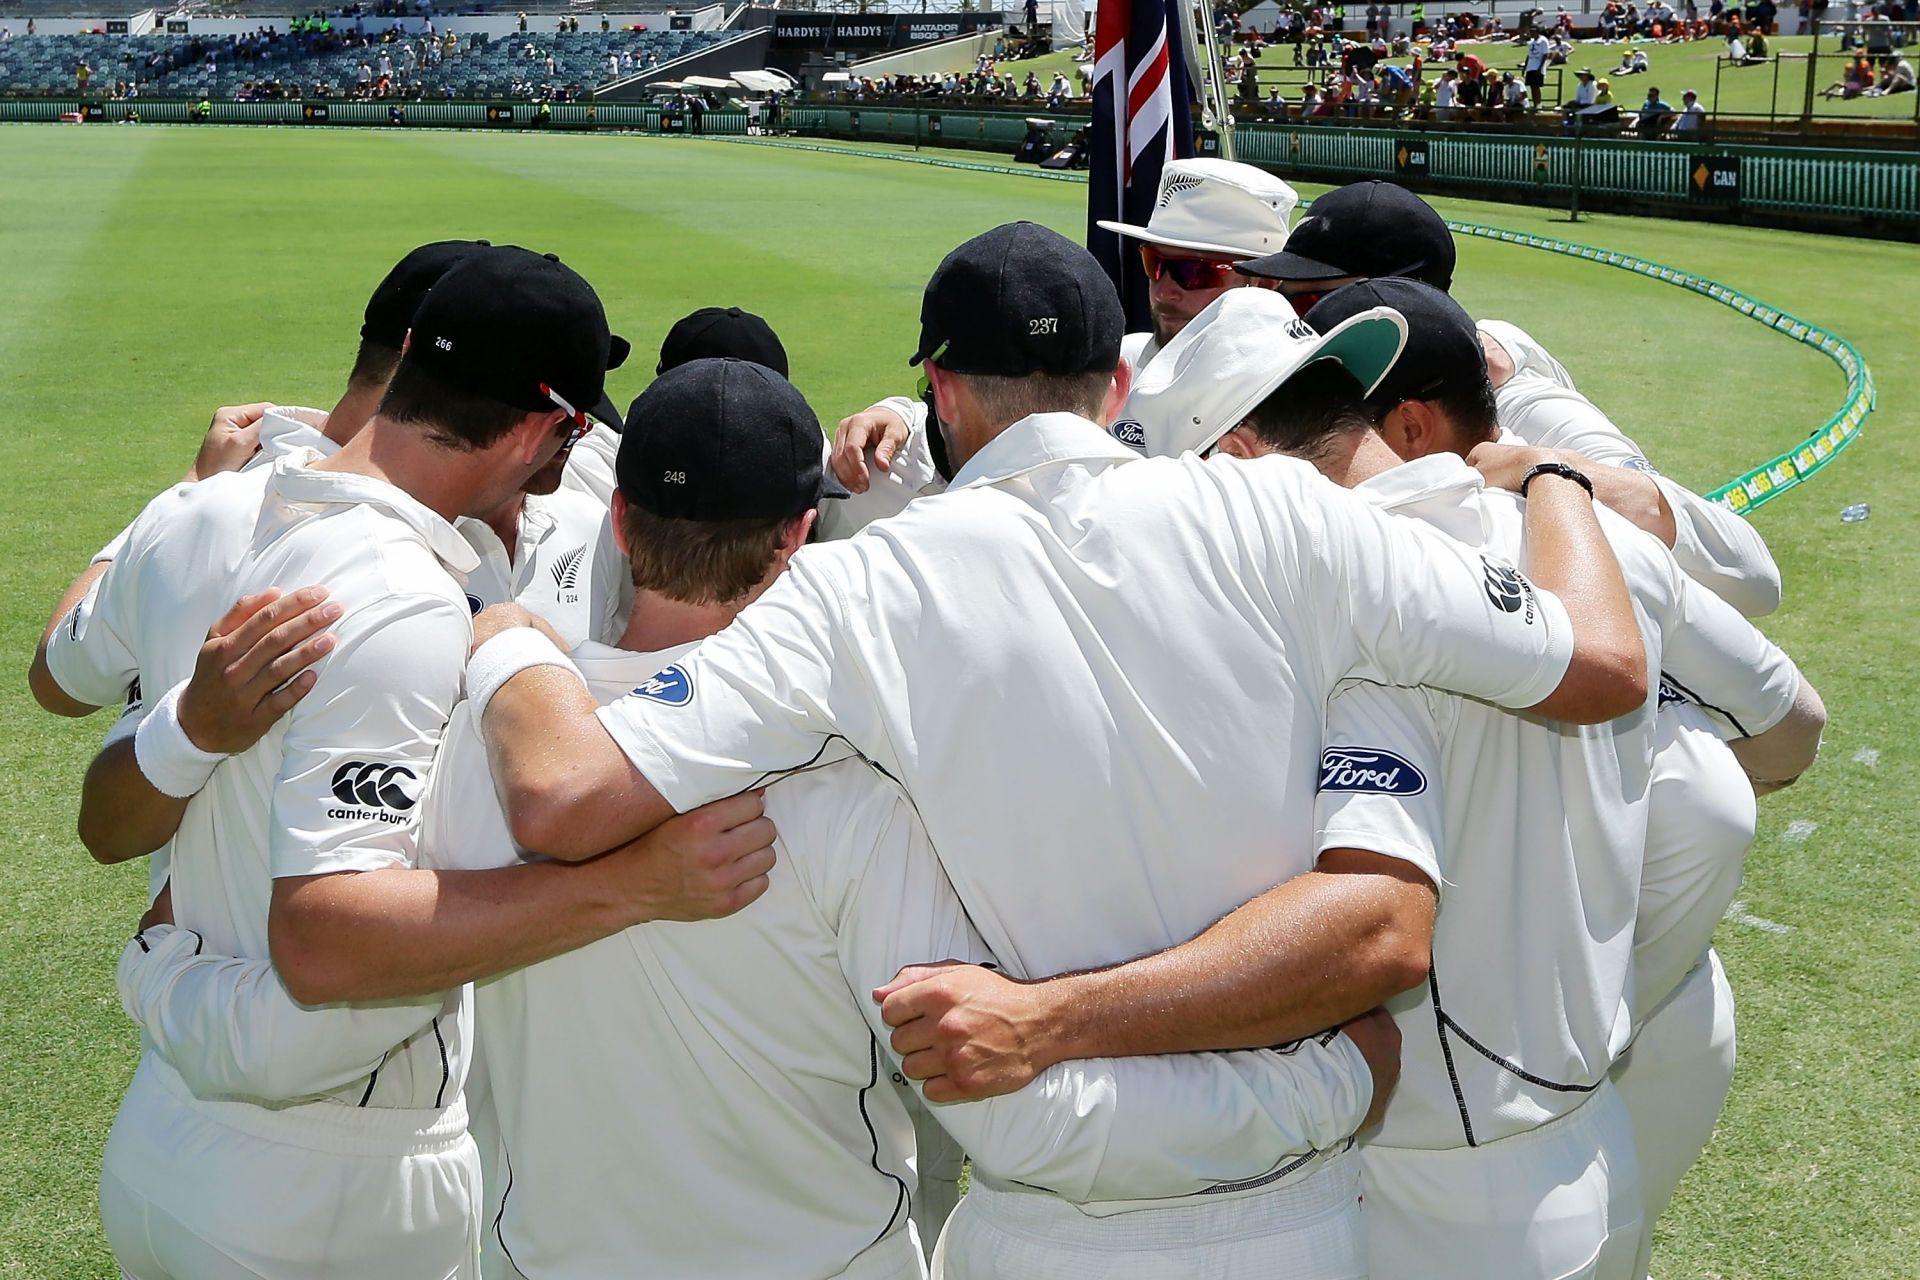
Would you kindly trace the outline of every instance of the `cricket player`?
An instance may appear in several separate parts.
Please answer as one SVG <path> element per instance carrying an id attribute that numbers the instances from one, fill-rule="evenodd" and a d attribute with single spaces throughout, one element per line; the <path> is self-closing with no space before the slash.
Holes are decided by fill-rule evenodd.
<path id="1" fill-rule="evenodd" d="M 851 539 L 812 546 L 725 630 L 604 710 L 522 629 L 525 669 L 500 685 L 482 719 L 491 760 L 519 844 L 564 855 L 645 829 L 675 810 L 806 766 L 843 742 L 905 788 L 970 919 L 1008 972 L 1025 977 L 1109 964 L 1181 940 L 1277 882 L 1298 875 L 1327 913 L 1327 932 L 1285 947 L 1325 988 L 1308 1033 L 1361 1013 L 1419 976 L 1396 958 L 1347 974 L 1313 961 L 1324 937 L 1433 900 L 1397 859 L 1352 857 L 1316 874 L 1307 822 L 1326 695 L 1348 674 L 1437 683 L 1546 714 L 1603 720 L 1641 706 L 1649 686 L 1623 587 L 1580 486 L 1554 478 L 1528 513 L 1540 604 L 1525 617 L 1488 598 L 1483 561 L 1424 529 L 1383 517 L 1287 458 L 1235 469 L 1139 457 L 1098 426 L 1125 395 L 1118 298 L 1086 251 L 1034 224 L 1010 223 L 949 254 L 926 289 L 917 362 L 928 366 L 956 485 Z M 1212 1274 L 1361 1275 L 1353 1153 L 1338 1143 L 1250 1183 L 1119 1214 L 981 1174 L 947 1231 L 950 1274 L 1165 1275 L 1173 1255 Z"/>
<path id="2" fill-rule="evenodd" d="M 1771 613 L 1781 599 L 1780 571 L 1749 521 L 1659 475 L 1642 450 L 1576 389 L 1566 369 L 1522 329 L 1500 321 L 1479 324 L 1502 426 L 1533 446 L 1579 453 L 1601 499 L 1670 546 L 1684 571 L 1752 618 Z M 1720 963 L 1708 950 L 1664 1000 L 1649 998 L 1651 987 L 1636 1005 L 1636 1050 L 1619 1063 L 1619 1081 L 1640 1138 L 1649 1234 L 1680 1176 L 1703 1150 L 1731 1082 L 1734 1059 L 1733 1000 Z M 1405 275 L 1447 289 L 1451 282 L 1455 252 L 1445 223 L 1426 203 L 1392 184 L 1366 181 L 1321 197 L 1281 254 L 1235 268 L 1275 282 L 1303 310 L 1332 287 L 1373 276 Z M 1677 917 L 1656 907 L 1659 901 L 1689 904 L 1694 925 L 1677 928 L 1677 939 L 1710 937 L 1712 902 L 1730 900 L 1749 840 L 1737 837 L 1743 800 L 1732 762 L 1709 740 L 1725 731 L 1701 723 L 1680 739 L 1700 761 L 1674 760 L 1686 777 L 1724 779 L 1723 800 L 1654 825 L 1646 863 L 1651 897 L 1637 930 L 1643 971 Z M 1816 748 L 1823 716 L 1816 696 L 1798 706 L 1787 727 Z"/>
<path id="3" fill-rule="evenodd" d="M 237 562 L 248 531 L 237 527 L 194 547 L 154 539 L 170 567 L 154 562 L 146 577 L 163 573 L 167 586 L 143 592 L 144 613 L 92 619 L 103 604 L 93 587 L 124 545 L 132 526 L 110 542 L 66 591 L 44 634 L 30 673 L 30 685 L 44 709 L 73 717 L 126 698 L 137 712 L 140 699 L 127 696 L 139 673 L 131 654 L 143 645 L 190 653 L 211 620 L 234 601 L 225 571 Z M 554 476 L 541 474 L 529 484 L 534 497 L 518 492 L 479 519 L 456 522 L 484 561 L 471 586 L 478 607 L 518 598 L 565 634 L 611 635 L 624 616 L 620 562 L 603 509 L 578 496 L 552 493 Z M 220 409 L 185 484 L 233 469 L 255 472 L 254 483 L 264 485 L 264 467 L 303 449 L 329 456 L 354 437 L 373 413 L 395 369 L 412 315 L 437 279 L 484 242 L 446 241 L 422 245 L 406 255 L 379 283 L 365 309 L 359 346 L 342 395 L 330 411 L 267 403 Z M 184 486 L 155 499 L 155 507 L 175 506 Z M 154 890 L 164 877 L 164 865 L 156 865 Z M 71 644 L 55 645 L 63 627 Z M 120 847 L 117 856 L 148 852 Z"/>
<path id="4" fill-rule="evenodd" d="M 1276 253 L 1285 245 L 1298 196 L 1288 183 L 1254 166 L 1211 158 L 1175 159 L 1164 165 L 1156 204 L 1146 226 L 1102 220 L 1101 227 L 1137 244 L 1151 289 L 1152 330 L 1124 337 L 1121 357 L 1137 375 L 1193 316 L 1227 289 L 1263 283 L 1235 273 L 1233 263 Z M 942 490 L 953 469 L 942 456 L 941 435 L 929 427 L 925 387 L 919 397 L 894 396 L 842 421 L 834 439 L 834 467 L 852 496 L 823 514 L 823 537 L 845 536 L 871 521 L 896 513 L 913 497 Z"/>
<path id="5" fill-rule="evenodd" d="M 178 714 L 183 686 L 160 698 L 134 737 L 143 773 L 164 793 L 189 797 L 171 845 L 171 909 L 197 946 L 241 960 L 271 960 L 286 993 L 306 1006 L 365 1001 L 414 1005 L 417 1028 L 401 1040 L 335 1048 L 371 1057 L 366 1075 L 318 1097 L 198 1096 L 165 1055 L 146 1052 L 110 1137 L 102 1180 L 102 1216 L 124 1271 L 131 1276 L 473 1275 L 478 1244 L 478 1172 L 461 1095 L 470 1031 L 466 977 L 537 959 L 650 916 L 662 860 L 633 850 L 586 869 L 538 867 L 464 878 L 413 869 L 413 811 L 457 690 L 471 623 L 462 579 L 478 559 L 450 523 L 457 512 L 490 510 L 553 458 L 580 420 L 570 405 L 599 399 L 611 340 L 592 290 L 554 260 L 516 249 L 484 249 L 445 274 L 418 314 L 409 349 L 372 422 L 332 459 L 285 459 L 272 468 L 236 582 L 251 595 L 306 575 L 327 580 L 341 613 L 312 692 L 247 751 L 224 757 L 207 752 Z M 199 1030 L 231 1042 L 281 1032 L 281 1025 L 212 1027 L 280 994 L 247 989 L 203 1020 Z M 197 511 L 231 497 L 233 485 L 196 484 L 170 531 L 193 533 Z M 318 1008 L 333 1034 L 391 1032 L 384 1019 L 361 1027 Z M 142 558 L 137 533 L 113 573 Z"/>
<path id="6" fill-rule="evenodd" d="M 786 350 L 764 318 L 736 307 L 698 309 L 674 323 L 663 341 L 655 375 L 696 359 L 734 357 L 755 361 L 787 377 L 789 368 Z M 608 405 L 592 412 L 596 421 L 570 452 L 562 482 L 568 489 L 593 497 L 605 511 L 616 488 L 615 465 L 622 429 L 620 416 Z"/>
<path id="7" fill-rule="evenodd" d="M 1407 1074 L 1363 1150 L 1369 1270 L 1374 1277 L 1631 1275 L 1641 1219 L 1630 1126 L 1607 1074 L 1628 1033 L 1628 978 L 1653 741 L 1653 711 L 1579 731 L 1441 694 L 1349 682 L 1333 698 L 1320 780 L 1320 844 L 1406 853 L 1442 886 L 1430 975 L 1390 1004 L 1403 1028 Z M 1313 313 L 1322 337 L 1271 295 L 1230 295 L 1186 328 L 1132 398 L 1154 452 L 1225 450 L 1245 458 L 1291 451 L 1380 504 L 1508 557 L 1521 554 L 1517 507 L 1436 442 L 1460 446 L 1493 430 L 1493 408 L 1471 321 L 1438 290 L 1391 279 L 1337 293 Z M 1609 519 L 1649 632 L 1644 642 L 1728 704 L 1768 728 L 1789 712 L 1797 680 L 1790 663 L 1725 604 L 1694 587 L 1692 631 L 1679 635 L 1686 580 L 1649 536 Z M 1261 951 L 1255 940 L 1285 928 L 1274 901 L 1237 911 L 1178 956 L 1019 990 L 1044 1023 L 1015 1035 L 1029 1051 L 1055 1033 L 1116 1047 L 1102 1024 L 1118 991 L 1131 1003 L 1171 1002 L 1183 971 L 1242 971 L 1249 986 L 1272 987 L 1272 974 L 1224 958 Z M 889 985 L 889 1015 L 914 1051 L 937 1047 L 918 1023 L 946 1012 Z M 1372 426 L 1377 417 L 1410 454 L 1445 453 L 1405 467 Z M 1527 598 L 1490 576 L 1487 588 L 1528 609 Z"/>
<path id="8" fill-rule="evenodd" d="M 568 1277 L 762 1275 L 919 1277 L 925 1267 L 908 1227 L 914 1145 L 892 1063 L 874 1041 L 880 1014 L 867 992 L 923 950 L 987 958 L 911 807 L 890 780 L 844 756 L 769 787 L 766 814 L 780 829 L 768 893 L 732 920 L 695 926 L 649 925 L 476 985 L 480 1094 L 474 1130 L 498 1129 L 488 1173 L 488 1274 Z M 836 490 L 819 448 L 820 426 L 797 391 L 769 369 L 740 360 L 701 360 L 666 372 L 634 404 L 622 438 L 616 508 L 638 587 L 636 607 L 621 647 L 584 644 L 569 656 L 596 699 L 610 703 L 655 679 L 771 585 L 805 542 L 818 502 Z M 1377 1091 L 1347 1043 L 1310 1041 L 1290 1052 L 1070 1064 L 1017 1096 L 938 1111 L 974 1153 L 976 1170 L 1092 1200 L 1172 1197 L 1259 1175 L 1347 1134 L 1392 1080 L 1387 1062 Z M 457 709 L 423 805 L 422 845 L 430 860 L 464 868 L 520 864 L 487 769 L 478 701 Z"/>
<path id="9" fill-rule="evenodd" d="M 1600 499 L 1663 539 L 1686 572 L 1752 618 L 1774 611 L 1780 600 L 1780 574 L 1757 531 L 1743 518 L 1659 475 L 1636 444 L 1588 403 L 1576 407 L 1558 393 L 1573 391 L 1565 368 L 1520 328 L 1500 321 L 1482 321 L 1480 327 L 1494 376 L 1501 425 L 1534 446 L 1575 451 L 1597 464 L 1591 477 Z M 1283 251 L 1237 264 L 1233 270 L 1276 285 L 1302 315 L 1320 298 L 1343 285 L 1377 277 L 1406 277 L 1449 290 L 1457 256 L 1445 220 L 1420 198 L 1390 182 L 1366 181 L 1340 188 L 1316 200 Z"/>
<path id="10" fill-rule="evenodd" d="M 411 251 L 382 279 L 366 306 L 358 349 L 343 394 L 331 412 L 263 404 L 220 409 L 184 482 L 186 486 L 222 472 L 266 466 L 301 447 L 330 453 L 362 426 L 384 393 L 412 315 L 436 279 L 475 247 L 475 242 L 451 241 L 426 244 Z M 44 709 L 63 716 L 82 716 L 126 698 L 134 672 L 117 682 L 87 665 L 83 654 L 77 666 L 51 666 L 48 651 L 62 630 L 73 636 L 91 630 L 92 588 L 123 548 L 131 526 L 108 543 L 63 595 L 48 624 L 30 672 L 30 688 Z M 203 639 L 207 625 L 235 601 L 218 569 L 236 563 L 246 534 L 239 532 L 220 543 L 227 549 L 196 578 L 182 574 L 178 587 L 204 582 L 211 589 L 198 609 L 179 598 L 154 597 L 152 615 L 139 619 L 127 635 L 160 636 L 170 621 L 182 624 L 187 648 Z M 93 643 L 125 650 L 132 640 L 102 636 Z M 154 501 L 157 505 L 185 493 L 177 486 Z M 95 663 L 111 661 L 104 653 Z"/>

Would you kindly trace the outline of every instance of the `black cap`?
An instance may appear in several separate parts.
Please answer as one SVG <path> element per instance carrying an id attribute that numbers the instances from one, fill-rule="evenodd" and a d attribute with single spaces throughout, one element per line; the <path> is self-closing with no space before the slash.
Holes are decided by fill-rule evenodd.
<path id="1" fill-rule="evenodd" d="M 1489 380 L 1485 356 L 1474 321 L 1449 295 L 1427 284 L 1405 278 L 1379 278 L 1338 288 L 1312 307 L 1303 319 L 1323 335 L 1353 315 L 1377 307 L 1389 307 L 1405 319 L 1408 334 L 1400 358 L 1367 399 L 1376 405 L 1391 406 L 1409 400 L 1425 400 L 1472 394 Z"/>
<path id="2" fill-rule="evenodd" d="M 707 307 L 694 312 L 675 323 L 663 341 L 656 373 L 665 373 L 670 369 L 697 359 L 730 357 L 749 360 L 767 367 L 785 378 L 790 374 L 787 354 L 778 337 L 762 317 L 735 307 Z"/>
<path id="3" fill-rule="evenodd" d="M 1296 223 L 1280 253 L 1233 264 L 1236 271 L 1246 275 L 1277 280 L 1319 280 L 1352 276 L 1415 278 L 1443 290 L 1450 289 L 1456 260 L 1452 236 L 1440 214 L 1405 188 L 1383 181 L 1366 181 L 1339 188 L 1313 201 L 1306 216 Z"/>
<path id="4" fill-rule="evenodd" d="M 414 317 L 427 293 L 448 270 L 478 249 L 488 247 L 487 241 L 441 241 L 423 245 L 411 251 L 390 270 L 374 292 L 366 307 L 360 337 L 396 350 L 401 349 Z"/>
<path id="5" fill-rule="evenodd" d="M 512 246 L 477 248 L 443 276 L 418 308 L 404 360 L 512 406 L 534 411 L 557 407 L 616 423 L 620 416 L 605 393 L 605 374 L 623 363 L 631 349 L 626 340 L 610 334 L 602 304 L 589 284 L 555 257 Z"/>
<path id="6" fill-rule="evenodd" d="M 926 287 L 922 302 L 920 343 L 911 364 L 929 360 L 954 373 L 1015 377 L 1042 374 L 1064 376 L 1113 370 L 1118 364 L 1125 319 L 1114 285 L 1088 251 L 1056 232 L 1028 221 L 1001 225 L 964 243 L 942 261 Z"/>
<path id="7" fill-rule="evenodd" d="M 695 360 L 663 372 L 630 406 L 615 465 L 618 488 L 628 501 L 662 517 L 690 520 L 776 519 L 800 515 L 823 499 L 848 496 L 826 464 L 826 441 L 818 419 L 799 392 L 781 375 L 756 362 L 733 358 Z"/>

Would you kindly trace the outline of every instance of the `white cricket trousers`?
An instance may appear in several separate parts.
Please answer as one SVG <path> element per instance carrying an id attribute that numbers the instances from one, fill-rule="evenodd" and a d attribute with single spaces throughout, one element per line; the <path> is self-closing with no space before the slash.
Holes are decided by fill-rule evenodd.
<path id="1" fill-rule="evenodd" d="M 1711 948 L 1675 990 L 1643 1023 L 1632 1045 L 1614 1066 L 1613 1077 L 1630 1114 L 1640 1159 L 1645 1215 L 1640 1277 L 1645 1277 L 1654 1226 L 1681 1180 L 1707 1146 L 1732 1085 L 1736 1058 L 1736 1033 L 1733 994 L 1718 955 Z"/>
<path id="2" fill-rule="evenodd" d="M 1360 1237 L 1357 1157 L 1350 1151 L 1324 1158 L 1310 1174 L 1263 1193 L 1232 1198 L 1189 1197 L 1166 1206 L 1092 1218 L 1055 1196 L 992 1185 L 977 1175 L 949 1221 L 933 1256 L 933 1280 L 1365 1280 Z"/>
<path id="3" fill-rule="evenodd" d="M 116 1116 L 103 1161 L 100 1196 L 103 1226 L 124 1275 L 131 1280 L 347 1280 L 472 1280 L 478 1273 L 480 1171 L 462 1099 L 441 1110 L 408 1111 L 310 1103 L 277 1110 L 244 1103 L 195 1100 L 174 1071 L 151 1052 L 145 1054 Z"/>
<path id="4" fill-rule="evenodd" d="M 1579 1108 L 1538 1128 L 1476 1147 L 1429 1150 L 1362 1145 L 1362 1213 L 1369 1275 L 1376 1280 L 1630 1280 L 1640 1247 L 1643 1208 L 1629 1115 L 1613 1084 L 1605 1082 Z"/>

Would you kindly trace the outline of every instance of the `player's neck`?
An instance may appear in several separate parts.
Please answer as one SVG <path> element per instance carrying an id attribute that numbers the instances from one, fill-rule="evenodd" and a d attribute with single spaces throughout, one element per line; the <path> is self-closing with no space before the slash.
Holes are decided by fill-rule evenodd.
<path id="1" fill-rule="evenodd" d="M 335 455 L 314 464 L 315 469 L 332 470 L 368 476 L 396 487 L 450 523 L 472 509 L 484 478 L 482 453 L 463 453 L 433 445 L 418 428 L 382 419 L 377 415 Z"/>
<path id="2" fill-rule="evenodd" d="M 350 385 L 327 416 L 327 422 L 323 432 L 328 438 L 343 446 L 353 439 L 373 416 L 384 393 L 384 384 L 368 387 Z"/>
<path id="3" fill-rule="evenodd" d="M 1331 452 L 1314 460 L 1317 467 L 1331 480 L 1345 488 L 1352 488 L 1402 464 L 1404 460 L 1373 430 L 1351 432 L 1334 446 Z"/>
<path id="4" fill-rule="evenodd" d="M 698 642 L 727 627 L 743 606 L 742 602 L 723 604 L 691 604 L 670 599 L 651 590 L 637 589 L 627 627 L 617 647 L 634 652 L 651 653 Z"/>

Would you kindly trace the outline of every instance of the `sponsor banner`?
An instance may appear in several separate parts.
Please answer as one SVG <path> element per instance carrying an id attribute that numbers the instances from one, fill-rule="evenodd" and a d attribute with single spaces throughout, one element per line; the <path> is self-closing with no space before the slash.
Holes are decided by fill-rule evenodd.
<path id="1" fill-rule="evenodd" d="M 486 108 L 486 122 L 491 125 L 501 125 L 512 124 L 515 119 L 515 107 L 511 104 L 489 104 Z"/>
<path id="2" fill-rule="evenodd" d="M 822 48 L 877 49 L 900 48 L 949 38 L 1003 25 L 1002 14 L 990 13 L 907 16 L 901 15 L 843 15 L 779 12 L 773 28 L 774 45 Z"/>
<path id="3" fill-rule="evenodd" d="M 330 111 L 329 104 L 324 102 L 309 102 L 302 105 L 302 120 L 311 123 L 326 123 L 330 117 Z"/>
<path id="4" fill-rule="evenodd" d="M 1394 156 L 1396 174 L 1416 178 L 1424 178 L 1428 172 L 1428 143 L 1422 139 L 1401 139 L 1396 144 Z"/>
<path id="5" fill-rule="evenodd" d="M 1690 157 L 1688 168 L 1689 179 L 1688 186 L 1690 196 L 1697 200 L 1717 202 L 1738 203 L 1741 192 L 1741 160 L 1739 156 L 1701 155 Z"/>

